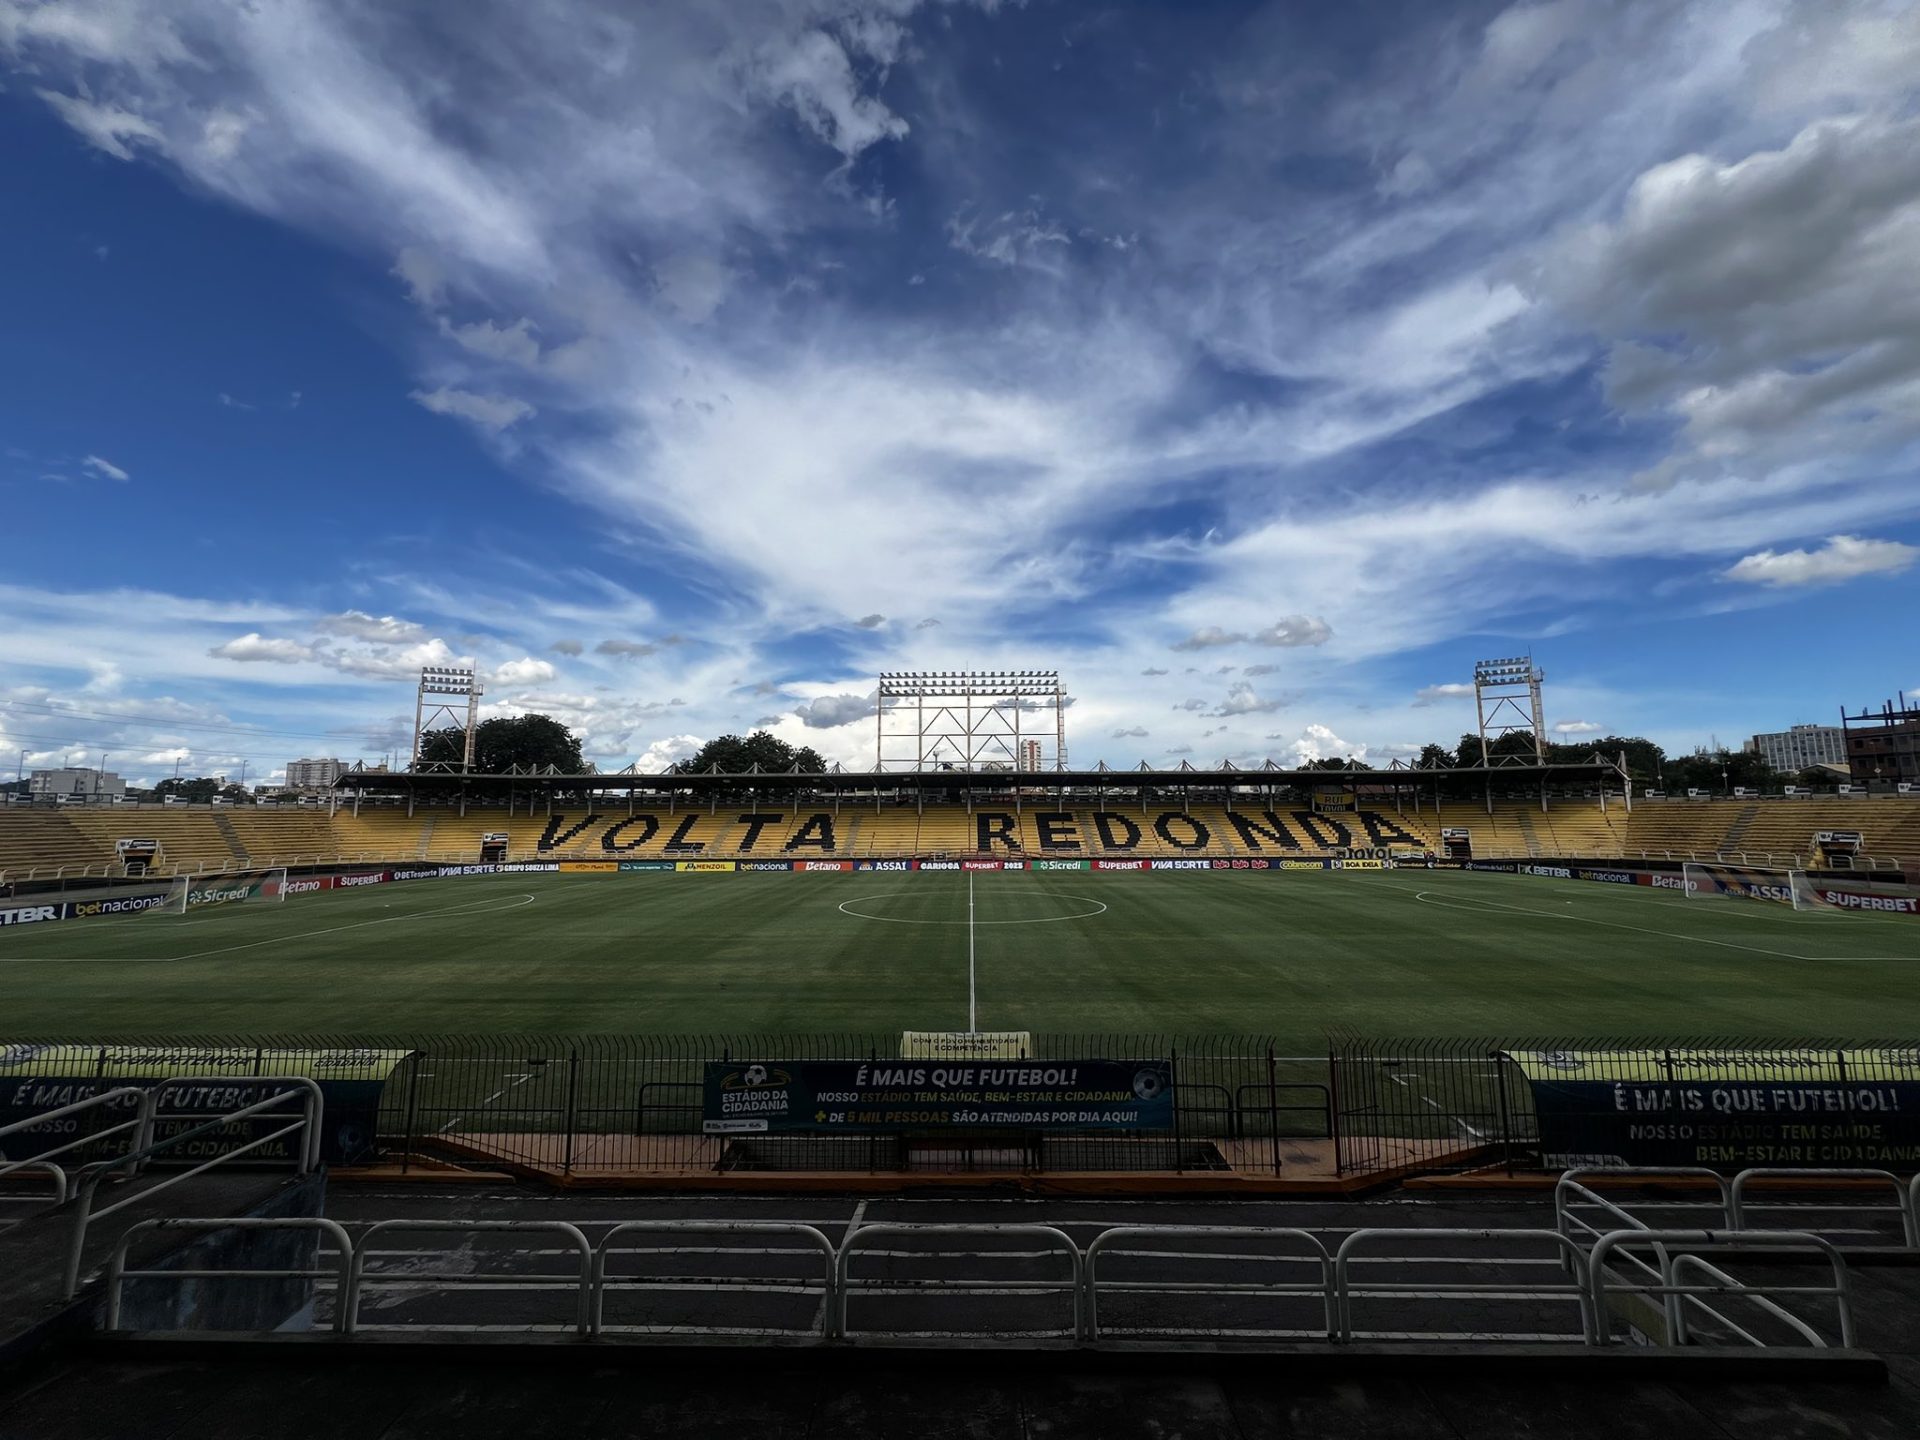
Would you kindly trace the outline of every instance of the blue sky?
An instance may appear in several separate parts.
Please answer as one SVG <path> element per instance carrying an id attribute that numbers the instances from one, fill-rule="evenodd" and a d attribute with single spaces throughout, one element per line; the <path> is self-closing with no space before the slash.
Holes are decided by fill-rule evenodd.
<path id="1" fill-rule="evenodd" d="M 852 766 L 872 763 L 872 677 L 886 668 L 1059 668 L 1076 763 L 1395 757 L 1471 728 L 1471 662 L 1530 649 L 1547 672 L 1548 721 L 1559 737 L 1640 732 L 1681 750 L 1920 690 L 1910 619 L 1920 595 L 1920 108 L 1920 10 L 1877 3 L 1172 5 L 813 0 L 706 5 L 0 0 L 0 482 L 10 529 L 0 576 L 0 753 L 32 765 L 84 759 L 138 778 L 403 748 L 420 664 L 472 661 L 498 714 L 543 709 L 574 725 L 601 766 L 656 768 L 718 733 L 764 725 Z"/>

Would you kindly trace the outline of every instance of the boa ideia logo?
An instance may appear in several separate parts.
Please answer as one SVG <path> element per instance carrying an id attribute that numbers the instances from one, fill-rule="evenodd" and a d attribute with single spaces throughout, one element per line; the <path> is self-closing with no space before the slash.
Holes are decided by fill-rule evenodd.
<path id="1" fill-rule="evenodd" d="M 54 905 L 42 905 L 12 908 L 0 910 L 0 925 L 25 924 L 60 919 L 59 907 Z"/>

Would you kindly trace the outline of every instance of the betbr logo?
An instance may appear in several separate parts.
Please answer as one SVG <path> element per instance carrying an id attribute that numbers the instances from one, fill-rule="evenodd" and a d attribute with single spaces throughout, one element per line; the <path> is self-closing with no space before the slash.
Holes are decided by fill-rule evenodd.
<path id="1" fill-rule="evenodd" d="M 0 925 L 32 923 L 57 919 L 59 914 L 58 906 L 44 905 L 0 910 Z"/>

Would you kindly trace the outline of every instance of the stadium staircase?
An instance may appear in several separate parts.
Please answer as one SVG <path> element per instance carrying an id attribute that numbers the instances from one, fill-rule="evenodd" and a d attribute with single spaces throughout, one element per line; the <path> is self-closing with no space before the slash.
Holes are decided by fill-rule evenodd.
<path id="1" fill-rule="evenodd" d="M 1759 815 L 1760 807 L 1757 803 L 1742 806 L 1725 835 L 1722 844 L 1727 851 L 1737 851 L 1742 849 L 1745 836 Z"/>
<path id="2" fill-rule="evenodd" d="M 1538 857 L 1544 853 L 1534 825 L 1533 811 L 1524 809 L 1514 811 L 1514 821 L 1524 840 L 1527 856 Z"/>
<path id="3" fill-rule="evenodd" d="M 415 858 L 425 859 L 430 855 L 432 847 L 432 841 L 436 825 L 437 817 L 429 815 L 422 826 Z"/>
<path id="4" fill-rule="evenodd" d="M 866 819 L 862 832 L 863 850 L 866 855 L 880 857 L 912 855 L 917 851 L 920 817 L 917 811 L 903 807 L 895 807 L 877 812 Z"/>
<path id="5" fill-rule="evenodd" d="M 211 816 L 213 825 L 227 845 L 231 856 L 242 868 L 251 864 L 251 858 L 227 814 L 215 811 Z"/>

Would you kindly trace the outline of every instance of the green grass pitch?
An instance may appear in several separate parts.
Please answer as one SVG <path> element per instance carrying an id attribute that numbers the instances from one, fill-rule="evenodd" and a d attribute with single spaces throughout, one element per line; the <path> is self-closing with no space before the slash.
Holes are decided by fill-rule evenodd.
<path id="1" fill-rule="evenodd" d="M 1332 1027 L 1380 1036 L 1900 1037 L 1920 1014 L 1920 923 L 1598 885 L 1469 872 L 1155 874 L 963 874 L 516 875 L 390 885 L 178 915 L 152 914 L 0 930 L 0 1040 L 310 1033 L 329 1035 L 866 1032 L 967 1027 L 970 938 L 980 1028 L 1045 1032 L 1273 1035 L 1301 1055 L 1321 1050 Z"/>

